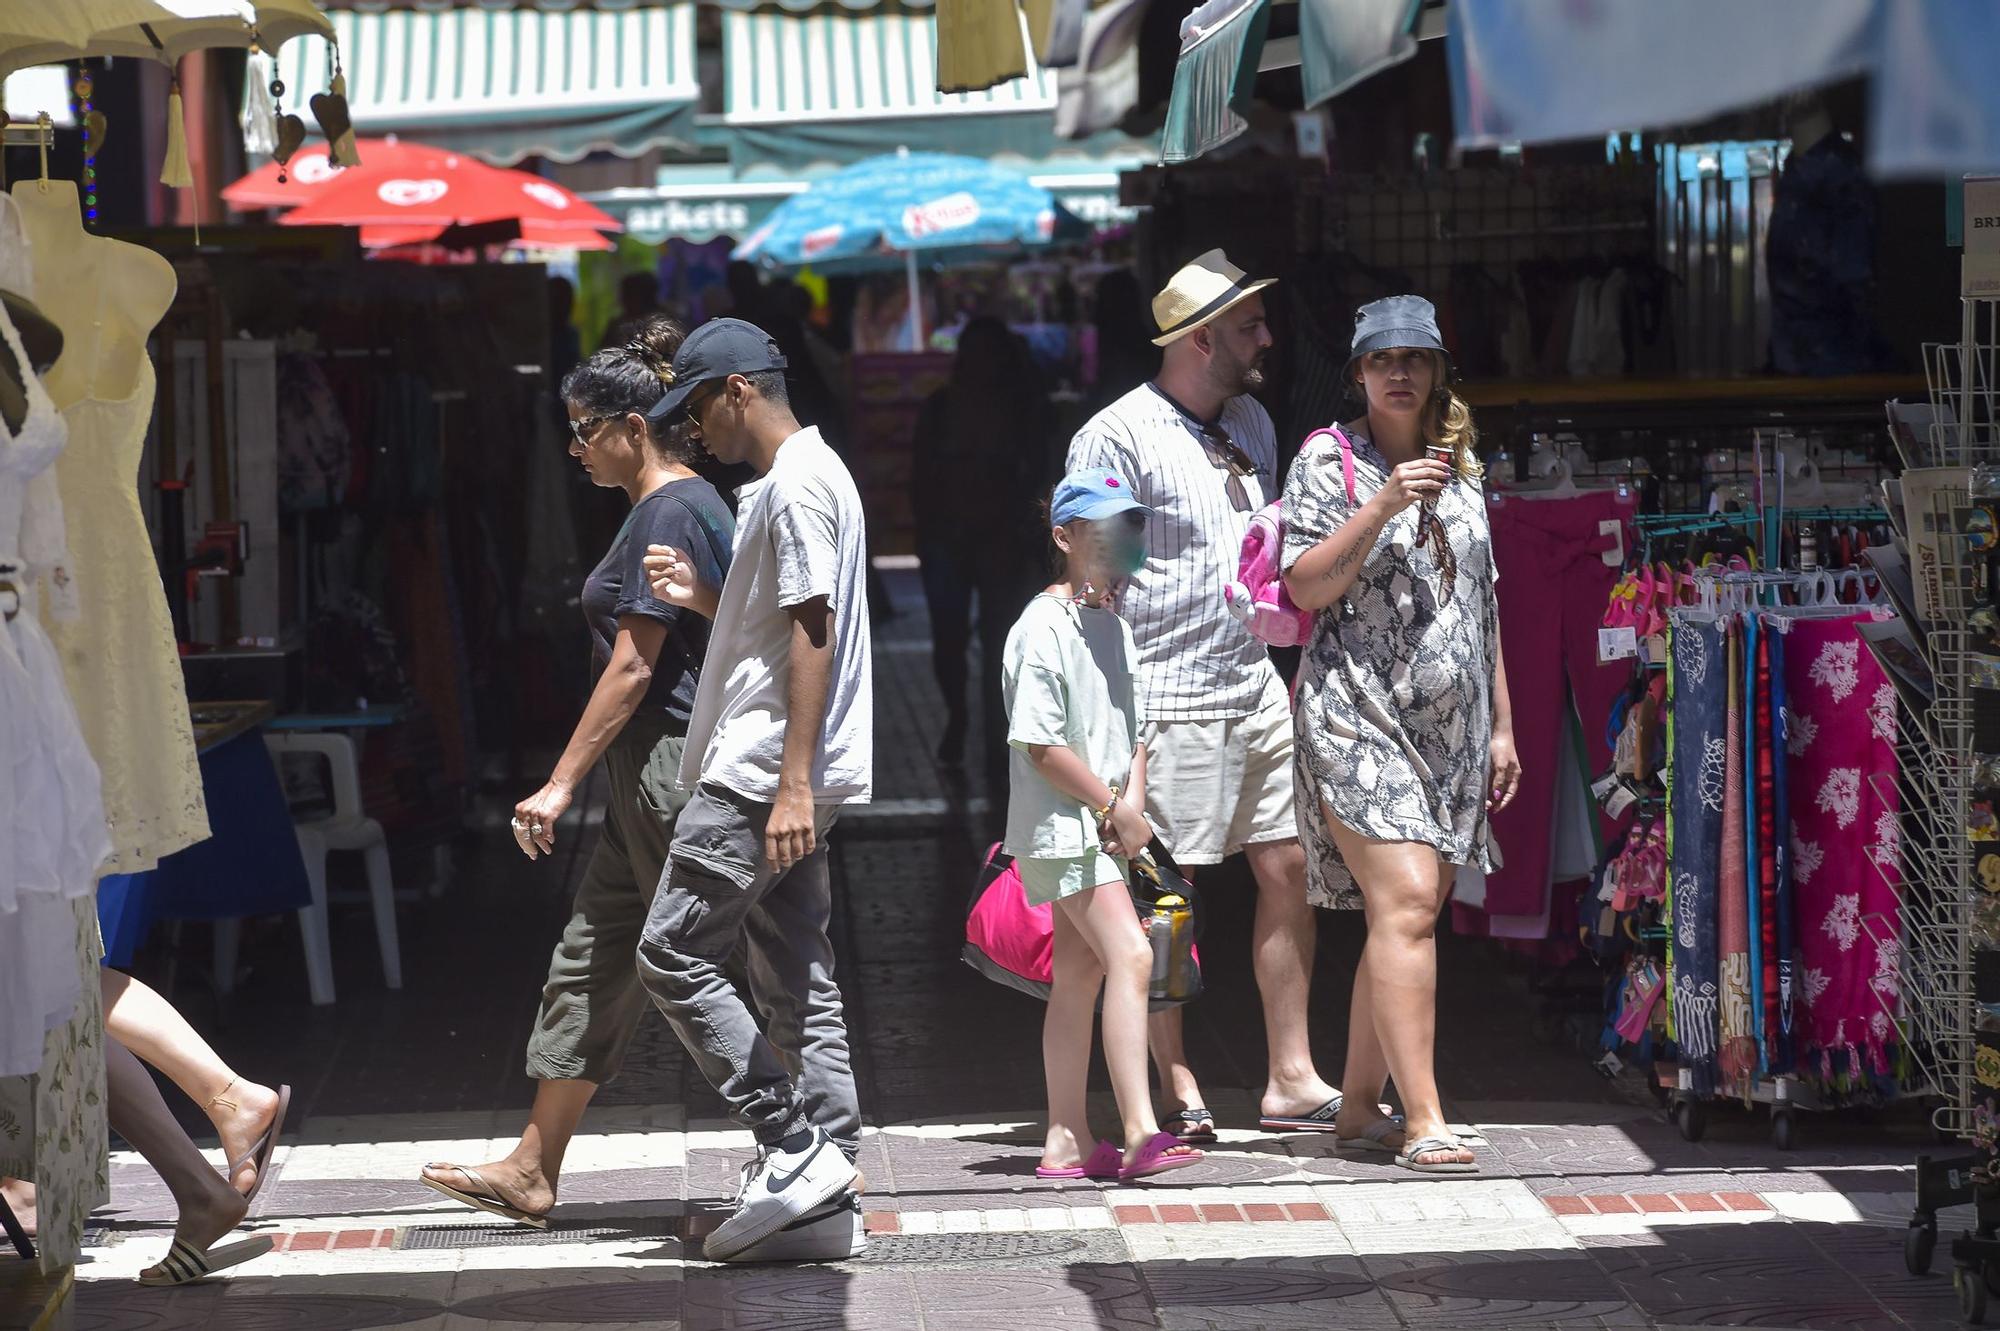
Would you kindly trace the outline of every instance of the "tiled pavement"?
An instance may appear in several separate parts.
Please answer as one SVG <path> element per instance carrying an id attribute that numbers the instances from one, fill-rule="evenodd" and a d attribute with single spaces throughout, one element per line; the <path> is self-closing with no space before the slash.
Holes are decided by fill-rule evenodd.
<path id="1" fill-rule="evenodd" d="M 955 960 L 963 888 L 975 850 L 965 790 L 928 761 L 936 702 L 910 607 L 879 633 L 884 805 L 836 832 L 842 958 L 865 1105 L 870 1251 L 854 1263 L 792 1268 L 721 1269 L 698 1261 L 697 1246 L 748 1151 L 660 1022 L 648 1019 L 623 1078 L 606 1088 L 571 1153 L 557 1222 L 545 1236 L 456 1209 L 414 1181 L 426 1159 L 489 1159 L 518 1129 L 528 1096 L 519 1057 L 543 962 L 561 919 L 563 857 L 531 868 L 485 839 L 469 846 L 449 894 L 405 910 L 406 991 L 381 993 L 364 911 L 336 921 L 342 1002 L 330 1011 L 305 1006 L 292 935 L 278 927 L 250 940 L 261 969 L 224 1011 L 205 1001 L 188 965 L 175 995 L 248 1075 L 293 1082 L 299 1119 L 253 1219 L 280 1247 L 230 1280 L 178 1291 L 139 1290 L 129 1278 L 164 1249 L 173 1211 L 155 1175 L 128 1153 L 115 1156 L 112 1205 L 100 1215 L 76 1302 L 79 1328 L 643 1327 L 734 1328 L 1190 1328 L 1710 1326 L 1944 1328 L 1960 1325 L 1947 1280 L 1904 1275 L 1900 1248 L 1920 1124 L 1913 1114 L 1808 1119 L 1801 1151 L 1775 1155 L 1759 1118 L 1720 1112 L 1702 1144 L 1684 1143 L 1635 1084 L 1601 1080 L 1582 1053 L 1535 1040 L 1534 972 L 1477 943 L 1445 942 L 1441 1076 L 1485 1170 L 1478 1179 L 1422 1179 L 1308 1136 L 1277 1137 L 1254 1130 L 1262 1044 L 1248 970 L 1217 964 L 1247 948 L 1236 876 L 1216 875 L 1209 995 L 1190 1013 L 1190 1045 L 1225 1133 L 1208 1164 L 1150 1185 L 1053 1184 L 1032 1179 L 1039 1080 L 1037 1005 L 983 982 Z M 1334 1069 L 1357 922 L 1324 920 L 1316 1009 L 1320 1056 Z"/>

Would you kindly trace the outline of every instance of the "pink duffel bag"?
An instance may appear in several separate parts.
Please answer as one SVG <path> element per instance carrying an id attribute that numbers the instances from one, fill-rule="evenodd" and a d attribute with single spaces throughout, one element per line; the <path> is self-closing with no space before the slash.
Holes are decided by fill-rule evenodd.
<path id="1" fill-rule="evenodd" d="M 1029 905 L 1015 862 L 997 843 L 989 848 L 969 900 L 962 960 L 989 979 L 1046 1002 L 1051 989 L 1053 949 L 1053 905 Z M 1169 858 L 1161 864 L 1166 889 L 1183 896 L 1191 905 L 1198 937 L 1200 917 L 1200 901 Z M 1196 997 L 1200 991 L 1198 947 L 1190 946 Z M 1149 1005 L 1157 1011 L 1179 1003 L 1156 999 Z M 1135 908 L 1142 916 L 1150 912 L 1150 902 L 1135 901 Z M 1157 841 L 1151 849 L 1156 861 L 1165 853 Z"/>

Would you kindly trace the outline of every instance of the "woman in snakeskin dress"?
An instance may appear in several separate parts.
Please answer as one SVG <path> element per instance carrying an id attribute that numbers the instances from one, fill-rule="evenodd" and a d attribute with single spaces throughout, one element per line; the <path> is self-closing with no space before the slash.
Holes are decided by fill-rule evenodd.
<path id="1" fill-rule="evenodd" d="M 1404 1167 L 1431 1173 L 1475 1173 L 1477 1162 L 1444 1123 L 1433 1066 L 1436 1013 L 1435 924 L 1462 864 L 1491 868 L 1487 813 L 1511 800 L 1519 779 L 1495 608 L 1491 544 L 1469 409 L 1449 388 L 1450 367 L 1429 301 L 1402 295 L 1362 307 L 1347 374 L 1368 402 L 1364 416 L 1314 438 L 1292 468 L 1283 498 L 1285 584 L 1298 606 L 1319 612 L 1297 684 L 1295 776 L 1311 900 L 1324 908 L 1367 910 L 1369 936 L 1355 981 L 1339 1140 L 1345 1148 L 1391 1151 Z M 1381 1115 L 1376 1102 L 1392 1076 L 1404 1104 L 1405 1124 Z"/>

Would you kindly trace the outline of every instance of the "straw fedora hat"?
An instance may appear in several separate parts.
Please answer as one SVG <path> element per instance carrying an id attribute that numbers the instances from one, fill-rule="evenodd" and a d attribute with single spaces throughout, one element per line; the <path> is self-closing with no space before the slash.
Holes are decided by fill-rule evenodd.
<path id="1" fill-rule="evenodd" d="M 1220 247 L 1204 253 L 1180 269 L 1164 289 L 1154 297 L 1151 309 L 1161 334 L 1153 339 L 1155 345 L 1164 347 L 1203 326 L 1244 299 L 1276 283 L 1277 278 L 1250 280 L 1245 272 L 1229 261 Z"/>

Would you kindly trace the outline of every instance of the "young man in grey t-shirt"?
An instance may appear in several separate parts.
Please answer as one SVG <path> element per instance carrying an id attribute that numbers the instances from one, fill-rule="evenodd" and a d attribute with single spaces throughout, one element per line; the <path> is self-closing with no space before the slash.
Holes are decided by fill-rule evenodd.
<path id="1" fill-rule="evenodd" d="M 863 514 L 852 476 L 815 429 L 801 429 L 785 398 L 783 356 L 767 333 L 739 320 L 720 318 L 694 331 L 674 359 L 675 386 L 654 411 L 687 414 L 718 461 L 749 464 L 758 477 L 740 491 L 734 559 L 720 589 L 702 582 L 686 552 L 654 546 L 645 561 L 655 594 L 715 622 L 687 739 L 679 784 L 690 791 L 638 951 L 642 980 L 688 1050 L 759 1146 L 759 1160 L 744 1174 L 734 1213 L 704 1244 L 710 1260 L 806 1260 L 853 1256 L 864 1245 L 855 1183 L 860 1117 L 828 927 L 832 907 L 825 842 L 841 807 L 870 799 L 872 766 L 872 702 Z M 739 940 L 748 940 L 752 986 L 769 1020 L 768 1035 L 722 967 Z"/>

